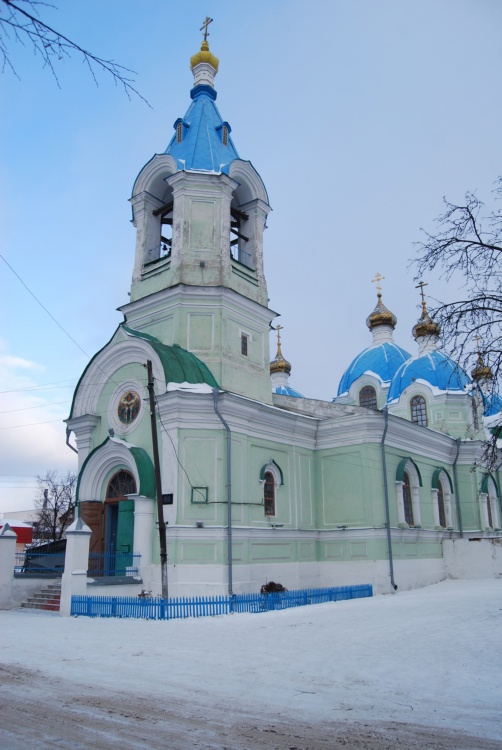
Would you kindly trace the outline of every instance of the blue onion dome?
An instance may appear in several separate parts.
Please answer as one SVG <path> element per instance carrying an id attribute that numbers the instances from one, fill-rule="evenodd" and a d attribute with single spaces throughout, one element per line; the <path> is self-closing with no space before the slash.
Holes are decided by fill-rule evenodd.
<path id="1" fill-rule="evenodd" d="M 470 379 L 462 368 L 442 352 L 435 350 L 418 354 L 410 359 L 399 368 L 395 374 L 389 389 L 387 401 L 389 403 L 398 401 L 401 395 L 407 387 L 414 383 L 423 383 L 436 392 L 450 393 L 455 392 L 465 392 L 465 387 L 471 383 Z"/>
<path id="2" fill-rule="evenodd" d="M 483 398 L 484 412 L 484 417 L 492 417 L 500 414 L 502 407 L 502 397 L 497 393 L 493 392 L 487 395 L 482 394 Z"/>
<path id="3" fill-rule="evenodd" d="M 413 329 L 413 334 L 419 346 L 419 352 L 400 367 L 395 374 L 388 392 L 387 403 L 397 402 L 405 389 L 414 383 L 422 383 L 426 385 L 437 394 L 442 393 L 465 392 L 466 386 L 472 382 L 464 370 L 444 353 L 438 350 L 440 328 L 429 316 L 424 299 L 422 302 L 422 315 Z"/>
<path id="4" fill-rule="evenodd" d="M 273 389 L 273 393 L 280 395 L 283 395 L 298 398 L 304 398 L 303 394 L 300 393 L 294 389 L 289 386 L 278 385 Z"/>
<path id="5" fill-rule="evenodd" d="M 304 398 L 304 396 L 289 385 L 289 378 L 291 370 L 291 364 L 283 356 L 281 348 L 280 332 L 283 327 L 279 325 L 275 329 L 277 332 L 277 352 L 275 358 L 270 363 L 270 370 L 272 385 L 272 392 L 279 395 L 283 395 L 298 398 Z"/>
<path id="6" fill-rule="evenodd" d="M 379 380 L 382 388 L 388 388 L 393 377 L 398 368 L 412 356 L 393 341 L 393 331 L 397 323 L 397 318 L 383 303 L 381 294 L 379 289 L 377 296 L 377 303 L 374 309 L 367 318 L 366 323 L 373 336 L 373 344 L 361 352 L 351 363 L 343 375 L 339 384 L 337 398 L 346 395 L 354 382 L 364 374 L 370 374 Z"/>

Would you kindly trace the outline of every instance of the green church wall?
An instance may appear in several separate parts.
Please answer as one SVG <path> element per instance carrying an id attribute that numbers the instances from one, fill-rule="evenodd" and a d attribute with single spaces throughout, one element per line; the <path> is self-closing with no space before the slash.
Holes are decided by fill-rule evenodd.
<path id="1" fill-rule="evenodd" d="M 302 528 L 313 528 L 315 518 L 312 452 L 303 451 L 297 454 L 292 446 L 286 446 L 269 441 L 260 441 L 238 433 L 232 433 L 232 510 L 233 524 L 260 527 L 268 526 L 271 522 L 296 527 L 299 523 Z M 190 478 L 190 483 L 182 467 L 178 468 L 178 497 L 177 522 L 181 524 L 198 520 L 210 522 L 217 525 L 225 525 L 227 520 L 226 461 L 226 435 L 223 430 L 213 431 L 201 430 L 181 431 L 179 433 L 179 447 L 180 459 L 186 472 Z M 276 515 L 270 518 L 264 515 L 263 492 L 263 483 L 260 479 L 261 469 L 272 459 L 283 472 L 284 483 L 276 489 Z M 190 484 L 197 486 L 208 486 L 208 505 L 194 504 Z"/>
<path id="2" fill-rule="evenodd" d="M 457 471 L 459 491 L 461 502 L 461 506 L 462 522 L 464 530 L 478 530 L 482 528 L 479 505 L 479 493 L 480 479 L 475 471 L 471 471 L 472 467 L 460 466 Z"/>
<path id="3" fill-rule="evenodd" d="M 382 504 L 382 477 L 380 465 L 373 446 L 369 444 L 355 447 L 319 451 L 315 458 L 316 470 L 316 491 L 318 499 L 317 510 L 317 525 L 321 528 L 347 524 L 360 527 L 375 525 L 374 515 Z"/>

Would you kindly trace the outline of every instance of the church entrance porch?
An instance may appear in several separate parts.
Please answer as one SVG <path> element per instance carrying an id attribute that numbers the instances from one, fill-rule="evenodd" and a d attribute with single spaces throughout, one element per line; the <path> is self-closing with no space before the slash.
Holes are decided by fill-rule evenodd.
<path id="1" fill-rule="evenodd" d="M 135 501 L 126 496 L 136 494 L 136 484 L 134 478 L 130 472 L 121 470 L 114 474 L 108 484 L 104 503 L 100 502 L 81 502 L 80 514 L 82 518 L 91 529 L 91 534 L 89 554 L 89 573 L 94 576 L 126 576 L 133 566 L 134 530 L 134 519 Z"/>

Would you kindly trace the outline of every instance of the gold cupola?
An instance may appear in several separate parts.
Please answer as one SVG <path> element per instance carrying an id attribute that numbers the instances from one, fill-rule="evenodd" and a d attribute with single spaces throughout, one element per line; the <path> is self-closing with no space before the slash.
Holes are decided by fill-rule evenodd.
<path id="1" fill-rule="evenodd" d="M 214 68 L 216 72 L 218 71 L 219 59 L 215 55 L 210 52 L 209 47 L 207 40 L 203 40 L 200 51 L 193 55 L 190 60 L 190 65 L 192 72 L 197 65 L 201 63 L 206 63 L 210 65 Z"/>
<path id="2" fill-rule="evenodd" d="M 479 349 L 479 343 L 478 345 L 478 358 L 476 366 L 472 369 L 471 374 L 473 381 L 478 382 L 485 381 L 489 381 L 493 380 L 493 371 L 489 366 L 484 364 L 481 352 Z"/>
<path id="3" fill-rule="evenodd" d="M 377 304 L 366 320 L 366 324 L 371 331 L 376 328 L 382 326 L 388 326 L 393 330 L 397 323 L 397 317 L 389 310 L 385 306 L 382 301 L 382 297 L 380 281 L 385 279 L 378 272 L 372 282 L 377 284 Z"/>
<path id="4" fill-rule="evenodd" d="M 420 318 L 413 328 L 411 333 L 416 340 L 423 337 L 430 337 L 439 338 L 441 330 L 439 325 L 434 321 L 431 318 L 427 310 L 424 292 L 424 288 L 427 284 L 424 282 L 420 282 L 416 288 L 420 288 L 421 296 L 422 313 Z"/>
<path id="5" fill-rule="evenodd" d="M 190 64 L 191 70 L 194 76 L 194 88 L 198 86 L 208 86 L 214 89 L 214 79 L 218 69 L 219 61 L 217 57 L 210 52 L 207 38 L 209 34 L 208 29 L 209 24 L 213 22 L 213 19 L 206 17 L 200 30 L 203 32 L 204 37 L 202 42 L 200 51 L 192 56 L 190 60 Z"/>
<path id="6" fill-rule="evenodd" d="M 291 363 L 286 360 L 285 359 L 282 354 L 281 346 L 280 331 L 284 328 L 278 324 L 275 329 L 277 333 L 277 351 L 275 359 L 270 362 L 270 374 L 283 373 L 289 375 L 291 371 Z"/>

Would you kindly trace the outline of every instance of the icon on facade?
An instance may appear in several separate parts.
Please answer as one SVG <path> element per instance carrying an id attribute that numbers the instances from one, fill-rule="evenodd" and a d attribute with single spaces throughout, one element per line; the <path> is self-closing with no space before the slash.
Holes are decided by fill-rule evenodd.
<path id="1" fill-rule="evenodd" d="M 134 391 L 127 391 L 120 399 L 118 406 L 118 418 L 123 424 L 128 425 L 134 421 L 139 413 L 141 402 L 140 396 Z"/>

